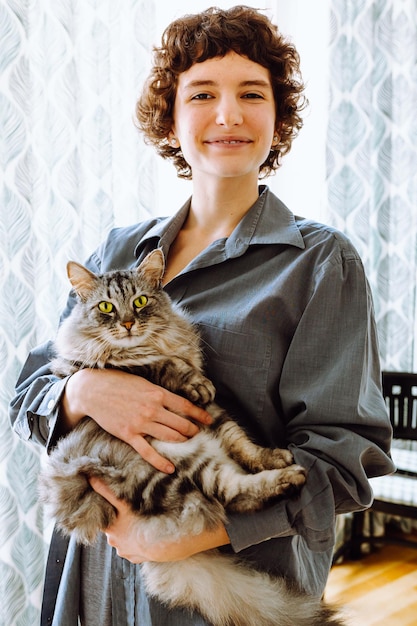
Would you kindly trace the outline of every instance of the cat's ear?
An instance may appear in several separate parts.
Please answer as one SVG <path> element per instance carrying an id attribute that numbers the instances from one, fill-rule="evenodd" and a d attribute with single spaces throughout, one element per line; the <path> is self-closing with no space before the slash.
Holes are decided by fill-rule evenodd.
<path id="1" fill-rule="evenodd" d="M 160 287 L 162 279 L 165 269 L 165 263 L 164 256 L 162 250 L 157 248 L 148 254 L 142 262 L 138 268 L 138 271 L 144 274 L 147 280 L 154 284 L 155 287 Z"/>
<path id="2" fill-rule="evenodd" d="M 83 300 L 89 295 L 97 284 L 97 276 L 82 265 L 74 261 L 69 261 L 67 265 L 67 275 L 75 291 L 80 297 Z"/>

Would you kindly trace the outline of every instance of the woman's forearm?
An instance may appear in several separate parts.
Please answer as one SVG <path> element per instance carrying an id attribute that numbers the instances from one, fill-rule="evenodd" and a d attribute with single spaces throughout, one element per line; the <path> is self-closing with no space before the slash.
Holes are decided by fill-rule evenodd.
<path id="1" fill-rule="evenodd" d="M 181 442 L 195 435 L 199 430 L 195 422 L 206 424 L 211 423 L 211 417 L 206 411 L 194 405 L 186 399 L 152 383 L 142 377 L 118 370 L 108 369 L 84 369 L 74 374 L 68 379 L 66 389 L 61 401 L 61 409 L 59 429 L 60 434 L 64 434 L 76 426 L 81 419 L 86 415 L 92 418 L 105 430 L 133 447 L 142 457 L 159 470 L 169 473 L 174 471 L 174 466 L 160 455 L 150 444 L 147 437 L 169 442 Z"/>

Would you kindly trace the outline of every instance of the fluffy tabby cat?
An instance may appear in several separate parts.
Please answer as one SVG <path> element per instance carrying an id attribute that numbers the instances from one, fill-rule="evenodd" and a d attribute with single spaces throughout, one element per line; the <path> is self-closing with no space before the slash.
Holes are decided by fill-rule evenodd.
<path id="1" fill-rule="evenodd" d="M 112 523 L 115 513 L 113 507 L 90 487 L 87 476 L 101 477 L 118 496 L 130 504 L 146 537 L 173 538 L 195 534 L 226 521 L 226 511 L 242 512 L 255 511 L 280 496 L 295 492 L 305 483 L 305 471 L 294 463 L 289 450 L 261 448 L 251 442 L 239 426 L 214 402 L 215 388 L 202 372 L 202 358 L 197 335 L 183 313 L 173 305 L 161 286 L 165 260 L 160 249 L 149 254 L 137 269 L 111 272 L 98 276 L 73 261 L 68 264 L 68 274 L 79 300 L 70 315 L 61 325 L 56 342 L 57 357 L 52 366 L 57 376 L 67 376 L 84 367 L 104 367 L 128 368 L 208 409 L 214 419 L 212 424 L 184 443 L 169 443 L 153 440 L 151 444 L 177 467 L 173 475 L 162 474 L 145 461 L 130 446 L 103 430 L 90 418 L 84 418 L 73 431 L 60 440 L 50 456 L 40 478 L 41 499 L 50 506 L 60 528 L 67 534 L 74 533 L 78 542 L 92 544 L 98 532 Z M 341 624 L 332 610 L 315 599 L 291 589 L 283 579 L 253 570 L 236 557 L 212 549 L 179 562 L 142 564 L 142 571 L 148 593 L 166 604 L 197 610 L 214 626 L 320 626 Z"/>

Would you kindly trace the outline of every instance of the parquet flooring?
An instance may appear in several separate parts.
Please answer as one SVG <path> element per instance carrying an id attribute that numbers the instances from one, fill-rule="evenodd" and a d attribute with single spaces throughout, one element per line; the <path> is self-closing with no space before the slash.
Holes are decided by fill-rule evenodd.
<path id="1" fill-rule="evenodd" d="M 344 607 L 343 614 L 346 619 L 347 626 L 417 626 L 417 549 L 393 545 L 385 545 L 376 552 L 358 561 L 352 561 L 333 566 L 330 575 L 325 595 L 326 601 L 334 603 Z"/>

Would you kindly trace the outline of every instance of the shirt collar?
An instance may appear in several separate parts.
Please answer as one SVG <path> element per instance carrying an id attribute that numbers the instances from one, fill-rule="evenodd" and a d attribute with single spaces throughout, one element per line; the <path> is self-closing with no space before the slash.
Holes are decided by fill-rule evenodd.
<path id="1" fill-rule="evenodd" d="M 225 247 L 227 257 L 231 258 L 243 254 L 249 245 L 260 244 L 282 244 L 290 245 L 303 249 L 305 245 L 294 215 L 266 186 L 261 186 L 259 198 L 246 214 L 226 241 Z M 148 231 L 137 245 L 135 251 L 137 257 L 141 248 L 151 239 L 158 239 L 158 244 L 166 253 L 180 230 L 187 216 L 191 200 L 190 198 L 175 215 L 170 217 L 161 219 Z"/>
<path id="2" fill-rule="evenodd" d="M 283 244 L 292 245 L 301 249 L 305 247 L 303 239 L 293 214 L 270 190 L 267 186 L 261 186 L 258 200 L 246 214 L 227 240 L 226 248 L 229 244 L 236 249 L 242 247 L 244 251 L 249 245 L 264 244 Z"/>

